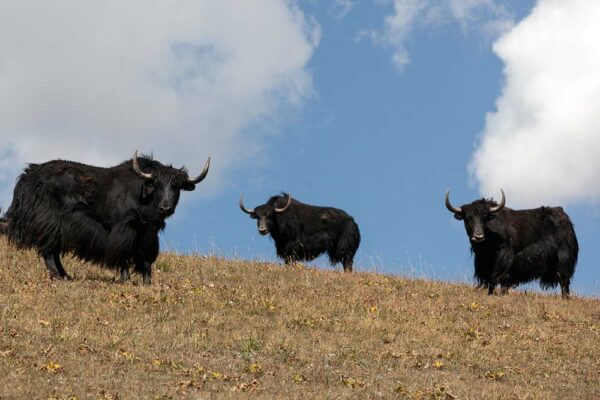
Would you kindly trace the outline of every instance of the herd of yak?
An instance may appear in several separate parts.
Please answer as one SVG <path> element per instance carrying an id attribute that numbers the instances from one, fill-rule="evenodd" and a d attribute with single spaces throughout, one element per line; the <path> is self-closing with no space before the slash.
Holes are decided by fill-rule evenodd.
<path id="1" fill-rule="evenodd" d="M 69 252 L 84 260 L 92 261 L 120 271 L 120 282 L 129 280 L 131 266 L 143 276 L 144 284 L 151 284 L 152 266 L 159 253 L 158 232 L 165 228 L 165 220 L 175 212 L 181 190 L 192 191 L 208 174 L 210 163 L 208 159 L 202 172 L 197 177 L 190 177 L 185 169 L 164 165 L 148 156 L 138 156 L 136 151 L 131 159 L 108 169 L 70 161 L 58 160 L 29 165 L 20 176 L 16 184 L 12 203 L 0 221 L 0 233 L 7 235 L 10 242 L 20 248 L 34 248 L 43 257 L 51 279 L 70 279 L 61 262 L 60 255 Z M 518 284 L 538 280 L 543 288 L 561 286 L 562 297 L 568 297 L 570 284 L 578 257 L 578 244 L 572 223 L 561 207 L 543 207 L 527 210 L 513 210 L 505 206 L 506 199 L 503 190 L 500 202 L 483 199 L 457 207 L 452 205 L 446 192 L 445 204 L 454 217 L 463 221 L 474 254 L 475 278 L 491 295 L 499 284 L 502 294 Z M 352 272 L 354 256 L 360 244 L 359 228 L 352 217 L 341 209 L 306 205 L 285 194 L 270 197 L 266 204 L 250 209 L 245 207 L 240 197 L 240 209 L 256 221 L 260 235 L 270 234 L 275 243 L 277 255 L 287 263 L 303 260 L 311 260 L 326 252 L 332 263 L 342 263 L 345 272 Z"/>

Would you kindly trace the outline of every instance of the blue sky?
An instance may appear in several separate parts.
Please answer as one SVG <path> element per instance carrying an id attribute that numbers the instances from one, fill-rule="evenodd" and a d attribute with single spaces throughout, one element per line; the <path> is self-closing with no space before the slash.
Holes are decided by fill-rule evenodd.
<path id="1" fill-rule="evenodd" d="M 469 182 L 467 164 L 473 153 L 475 142 L 483 127 L 486 112 L 492 111 L 503 82 L 502 63 L 491 51 L 491 41 L 476 34 L 465 34 L 454 24 L 414 35 L 410 45 L 411 63 L 400 72 L 390 60 L 390 52 L 367 41 L 355 42 L 357 32 L 368 27 L 379 27 L 387 10 L 362 3 L 341 20 L 334 17 L 320 3 L 305 7 L 305 11 L 315 16 L 322 28 L 322 38 L 310 64 L 317 94 L 299 112 L 288 117 L 279 128 L 285 134 L 272 137 L 264 150 L 265 165 L 239 170 L 238 187 L 226 190 L 219 196 L 203 203 L 198 221 L 184 221 L 185 215 L 179 215 L 164 237 L 181 249 L 187 249 L 185 241 L 193 235 L 201 252 L 210 251 L 213 242 L 218 254 L 275 259 L 272 241 L 258 235 L 254 221 L 236 209 L 236 202 L 243 191 L 247 207 L 262 204 L 271 195 L 283 190 L 289 191 L 300 200 L 311 204 L 336 206 L 347 210 L 359 223 L 363 238 L 358 255 L 358 268 L 396 274 L 413 274 L 452 280 L 471 280 L 473 262 L 462 224 L 454 220 L 442 204 L 446 188 L 451 187 L 453 202 L 463 204 L 481 197 L 476 186 Z M 567 208 L 576 226 L 582 248 L 574 285 L 575 290 L 587 294 L 599 292 L 600 275 L 593 266 L 600 257 L 593 244 L 600 220 L 594 208 L 584 205 Z M 513 2 L 513 10 L 518 18 L 529 12 L 533 2 Z M 326 259 L 322 258 L 316 264 L 328 267 Z"/>
<path id="2" fill-rule="evenodd" d="M 473 262 L 464 228 L 444 207 L 443 196 L 449 186 L 455 205 L 467 203 L 483 195 L 498 197 L 500 186 L 506 190 L 508 207 L 563 204 L 574 222 L 581 249 L 573 284 L 575 293 L 600 295 L 600 251 L 595 244 L 600 224 L 596 194 L 579 191 L 546 192 L 540 187 L 538 196 L 523 197 L 524 187 L 500 175 L 490 176 L 484 161 L 469 169 L 485 135 L 493 138 L 500 124 L 486 119 L 486 113 L 496 113 L 502 122 L 503 108 L 496 105 L 504 93 L 508 104 L 519 76 L 512 67 L 513 48 L 509 42 L 504 52 L 492 46 L 502 37 L 511 33 L 532 11 L 534 0 L 494 2 L 453 0 L 447 10 L 428 1 L 377 1 L 345 2 L 301 1 L 292 6 L 272 0 L 263 11 L 268 20 L 284 21 L 249 44 L 234 35 L 218 40 L 181 65 L 181 80 L 191 89 L 180 111 L 155 122 L 178 130 L 171 138 L 141 122 L 156 106 L 145 102 L 147 86 L 119 86 L 126 94 L 144 92 L 139 121 L 107 106 L 96 112 L 108 116 L 99 123 L 87 113 L 75 111 L 82 121 L 74 124 L 54 117 L 31 123 L 33 112 L 3 127 L 4 132 L 13 131 L 40 141 L 61 129 L 68 132 L 97 131 L 98 135 L 66 134 L 57 141 L 64 144 L 76 138 L 83 148 L 59 146 L 48 154 L 104 165 L 130 157 L 135 147 L 142 151 L 152 151 L 159 160 L 175 164 L 181 159 L 191 170 L 200 169 L 209 152 L 214 158 L 208 178 L 193 195 L 183 193 L 179 207 L 162 236 L 163 248 L 184 252 L 212 253 L 229 257 L 275 260 L 273 241 L 258 234 L 255 222 L 236 208 L 241 192 L 249 208 L 263 203 L 272 195 L 285 190 L 304 203 L 342 208 L 357 219 L 363 239 L 356 259 L 356 269 L 472 282 Z M 7 165 L 41 160 L 47 152 L 28 153 L 16 136 L 7 136 L 0 152 L 0 186 L 9 194 L 18 170 Z M 233 49 L 241 49 L 237 64 L 251 63 L 242 73 L 225 75 L 239 83 L 229 86 L 220 83 L 220 69 Z M 412 4 L 421 4 L 416 17 L 399 31 L 389 21 Z M 83 92 L 70 92 L 73 83 L 69 77 L 57 90 L 60 101 L 69 96 L 84 97 Z M 226 6 L 194 10 L 215 14 L 227 22 L 232 10 Z M 257 21 L 241 26 L 236 19 L 231 25 L 223 24 L 223 29 L 238 29 L 250 37 Z M 49 111 L 42 98 L 38 107 L 51 115 L 62 115 L 76 108 L 66 101 L 59 111 Z M 221 38 L 218 27 L 208 33 L 194 31 L 193 25 L 183 35 Z M 110 95 L 101 93 L 89 104 L 110 103 Z M 533 174 L 543 175 L 544 168 L 535 163 L 524 169 Z M 249 45 L 259 47 L 258 54 L 244 55 Z M 393 55 L 402 53 L 409 61 L 398 64 Z M 312 264 L 330 269 L 324 257 Z M 150 50 L 138 53 L 141 61 L 153 54 Z M 533 146 L 524 150 L 527 156 L 541 150 Z M 262 68 L 267 72 L 252 76 L 248 71 Z M 491 22 L 498 22 L 502 29 L 490 31 Z M 117 138 L 105 132 L 111 129 L 121 132 Z M 4 194 L 2 204 L 8 204 L 11 195 Z M 203 97 L 203 87 L 212 95 Z M 464 5 L 480 4 L 472 10 Z M 194 127 L 204 125 L 197 135 Z M 197 77 L 208 78 L 198 84 Z"/>

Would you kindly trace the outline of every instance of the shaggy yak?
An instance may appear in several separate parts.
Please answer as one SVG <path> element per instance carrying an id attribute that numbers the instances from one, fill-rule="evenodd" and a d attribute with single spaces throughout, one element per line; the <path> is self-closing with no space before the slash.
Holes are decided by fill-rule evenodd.
<path id="1" fill-rule="evenodd" d="M 294 199 L 288 194 L 283 194 L 270 197 L 267 203 L 252 209 L 247 209 L 243 203 L 243 198 L 240 198 L 239 205 L 242 211 L 250 215 L 250 217 L 257 220 L 258 230 L 261 235 L 270 234 L 275 243 L 277 255 L 288 264 L 298 260 L 312 260 L 326 251 L 332 264 L 341 262 L 345 272 L 352 272 L 353 266 L 353 259 L 360 242 L 360 235 L 358 226 L 352 217 L 342 210 L 336 208 L 307 205 Z"/>
<path id="2" fill-rule="evenodd" d="M 491 200 L 481 199 L 459 207 L 452 206 L 449 199 L 449 191 L 446 191 L 445 202 L 447 209 L 454 214 L 455 218 L 463 221 L 474 255 L 475 277 L 481 287 L 487 287 L 489 295 L 494 292 L 495 287 L 499 284 L 503 294 L 507 293 L 509 288 L 538 279 L 542 288 L 556 287 L 560 283 L 562 297 L 567 298 L 569 294 L 569 284 L 574 273 L 578 255 L 578 244 L 573 226 L 568 216 L 561 207 L 545 207 L 523 210 L 513 210 L 505 206 L 506 199 L 503 190 L 501 200 L 499 204 Z"/>
<path id="3" fill-rule="evenodd" d="M 110 168 L 104 168 L 63 160 L 54 160 L 39 164 L 30 164 L 19 178 L 15 187 L 13 200 L 0 227 L 8 236 L 10 242 L 20 248 L 35 248 L 44 260 L 51 279 L 71 279 L 62 266 L 60 258 L 61 253 L 71 252 L 81 259 L 95 262 L 120 270 L 120 282 L 126 282 L 129 278 L 129 268 L 133 265 L 136 272 L 142 273 L 144 284 L 151 284 L 152 264 L 156 259 L 159 251 L 158 233 L 165 227 L 165 219 L 175 212 L 181 190 L 192 191 L 207 175 L 210 164 L 210 157 L 206 162 L 204 169 L 196 178 L 190 178 L 184 168 L 176 169 L 145 156 L 138 158 L 136 150 L 132 159 Z"/>

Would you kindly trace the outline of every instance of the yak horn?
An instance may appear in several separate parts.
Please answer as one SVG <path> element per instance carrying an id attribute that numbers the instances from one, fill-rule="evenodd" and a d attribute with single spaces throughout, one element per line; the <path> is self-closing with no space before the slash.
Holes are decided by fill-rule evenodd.
<path id="1" fill-rule="evenodd" d="M 292 199 L 291 195 L 288 193 L 287 192 L 288 200 L 286 204 L 283 208 L 279 208 L 275 207 L 274 210 L 277 213 L 281 213 L 283 212 L 291 205 Z"/>
<path id="2" fill-rule="evenodd" d="M 453 213 L 457 214 L 461 214 L 462 213 L 462 209 L 459 207 L 455 207 L 451 205 L 449 198 L 449 189 L 448 189 L 445 196 L 445 204 L 448 210 Z"/>
<path id="3" fill-rule="evenodd" d="M 203 170 L 196 178 L 192 179 L 188 178 L 188 182 L 191 183 L 196 184 L 201 182 L 207 175 L 209 170 L 210 164 L 210 157 L 208 157 Z"/>
<path id="4" fill-rule="evenodd" d="M 244 212 L 248 214 L 254 214 L 255 210 L 254 208 L 252 209 L 248 209 L 244 206 L 243 201 L 243 195 L 241 195 L 239 202 L 240 209 Z"/>
<path id="5" fill-rule="evenodd" d="M 140 168 L 138 163 L 137 154 L 137 150 L 135 150 L 132 161 L 133 165 L 133 169 L 136 174 L 140 177 L 145 180 L 148 180 L 153 179 L 153 175 L 150 173 L 144 173 Z"/>
<path id="6" fill-rule="evenodd" d="M 502 189 L 500 189 L 501 191 L 501 199 L 500 203 L 496 206 L 494 207 L 490 207 L 489 211 L 492 213 L 494 213 L 499 211 L 503 209 L 505 205 L 506 199 L 505 200 L 505 195 Z"/>

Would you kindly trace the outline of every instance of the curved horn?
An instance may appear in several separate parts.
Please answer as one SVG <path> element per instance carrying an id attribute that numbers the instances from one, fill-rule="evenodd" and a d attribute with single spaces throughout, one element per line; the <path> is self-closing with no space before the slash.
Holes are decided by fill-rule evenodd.
<path id="1" fill-rule="evenodd" d="M 243 201 L 243 195 L 241 195 L 239 202 L 240 209 L 244 212 L 248 214 L 254 214 L 255 210 L 254 208 L 250 209 L 248 209 L 244 206 Z"/>
<path id="2" fill-rule="evenodd" d="M 291 195 L 288 193 L 287 192 L 288 200 L 286 204 L 283 208 L 279 208 L 275 207 L 274 210 L 277 213 L 281 213 L 283 212 L 291 205 L 292 199 Z"/>
<path id="3" fill-rule="evenodd" d="M 192 179 L 188 177 L 188 182 L 191 183 L 196 184 L 201 182 L 207 175 L 209 170 L 210 164 L 210 160 L 211 160 L 210 156 L 209 156 L 205 164 L 203 171 L 197 177 Z"/>
<path id="4" fill-rule="evenodd" d="M 449 198 L 449 190 L 448 188 L 445 197 L 445 204 L 448 210 L 453 213 L 457 214 L 461 214 L 462 213 L 462 209 L 459 207 L 455 207 L 451 205 Z"/>
<path id="5" fill-rule="evenodd" d="M 505 195 L 502 189 L 500 189 L 501 191 L 501 195 L 502 195 L 500 203 L 496 206 L 494 207 L 490 207 L 489 211 L 492 213 L 498 212 L 504 208 L 506 201 Z"/>
<path id="6" fill-rule="evenodd" d="M 137 154 L 138 154 L 137 150 L 135 150 L 132 161 L 133 167 L 134 172 L 140 177 L 145 180 L 148 180 L 153 179 L 153 175 L 150 173 L 145 173 L 140 169 L 137 158 Z"/>

